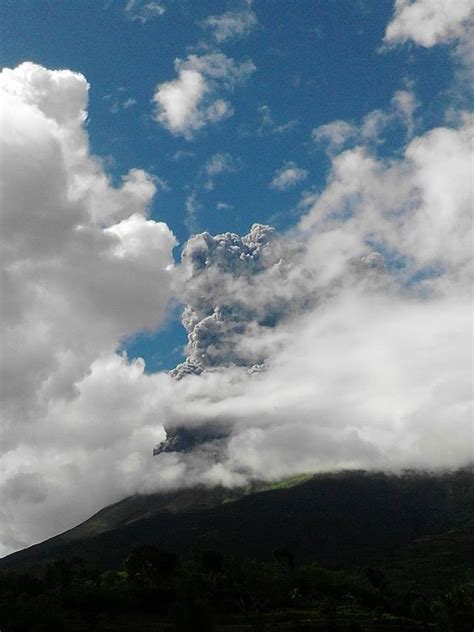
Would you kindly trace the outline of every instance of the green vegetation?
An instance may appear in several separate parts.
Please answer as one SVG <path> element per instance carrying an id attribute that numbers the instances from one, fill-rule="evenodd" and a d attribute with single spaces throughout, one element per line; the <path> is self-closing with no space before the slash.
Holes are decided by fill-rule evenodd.
<path id="1" fill-rule="evenodd" d="M 166 494 L 132 497 L 105 509 L 67 533 L 0 560 L 0 632 L 142 632 L 175 631 L 282 632 L 286 631 L 363 632 L 399 631 L 471 632 L 474 619 L 474 489 L 472 472 L 468 469 L 441 475 L 407 473 L 402 476 L 356 472 L 298 477 L 264 487 L 256 483 L 252 489 L 228 490 L 195 488 Z"/>
<path id="2" fill-rule="evenodd" d="M 403 558 L 405 548 L 423 539 L 446 534 L 446 541 L 437 543 L 438 549 L 448 554 L 441 567 L 472 564 L 473 553 L 468 548 L 469 531 L 466 526 L 474 521 L 474 488 L 472 471 L 466 470 L 440 475 L 407 473 L 403 477 L 379 473 L 351 472 L 319 475 L 283 483 L 261 492 L 262 484 L 253 484 L 254 491 L 199 487 L 161 494 L 131 497 L 104 509 L 81 525 L 63 534 L 0 560 L 0 568 L 22 568 L 48 561 L 81 557 L 89 564 L 104 568 L 116 568 L 136 545 L 153 544 L 186 556 L 196 547 L 206 547 L 229 554 L 269 561 L 275 548 L 285 545 L 293 549 L 298 562 L 315 561 L 329 567 L 348 567 L 369 565 L 393 551 Z M 460 544 L 453 534 L 456 529 L 464 530 Z M 458 553 L 462 545 L 464 561 Z"/>
<path id="3" fill-rule="evenodd" d="M 197 550 L 188 558 L 179 561 L 177 555 L 146 544 L 137 548 L 125 558 L 117 570 L 90 569 L 79 557 L 69 561 L 59 560 L 28 572 L 3 571 L 0 575 L 0 623 L 2 632 L 32 632 L 140 630 L 171 630 L 195 632 L 226 630 L 332 630 L 408 630 L 471 631 L 470 624 L 474 616 L 474 580 L 452 586 L 448 591 L 426 592 L 421 585 L 415 590 L 402 585 L 395 586 L 383 569 L 375 567 L 349 570 L 332 570 L 323 568 L 316 563 L 296 564 L 290 550 L 283 548 L 275 550 L 272 562 L 263 562 L 225 555 L 213 550 Z"/>
<path id="4" fill-rule="evenodd" d="M 268 483 L 263 486 L 261 491 L 265 491 L 281 489 L 288 489 L 295 486 L 314 478 L 314 474 L 305 473 L 272 483 Z"/>

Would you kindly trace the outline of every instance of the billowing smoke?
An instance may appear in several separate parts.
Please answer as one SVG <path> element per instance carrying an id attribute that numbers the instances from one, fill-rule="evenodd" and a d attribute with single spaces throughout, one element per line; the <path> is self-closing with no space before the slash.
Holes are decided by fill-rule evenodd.
<path id="1" fill-rule="evenodd" d="M 187 359 L 169 374 L 177 380 L 206 372 L 222 372 L 233 367 L 243 370 L 250 376 L 270 369 L 271 356 L 286 342 L 294 320 L 316 309 L 318 304 L 339 289 L 339 283 L 331 282 L 324 290 L 316 287 L 317 271 L 311 268 L 303 234 L 295 232 L 292 236 L 279 237 L 273 227 L 254 223 L 248 234 L 242 237 L 234 233 L 212 236 L 206 232 L 191 238 L 183 251 L 182 259 L 180 295 L 185 303 L 182 322 L 188 333 Z M 232 432 L 232 424 L 222 424 L 220 419 L 193 428 L 191 433 L 186 425 L 165 427 L 168 437 L 155 451 L 156 455 L 166 452 L 190 452 L 210 442 L 215 446 L 216 437 L 222 439 Z M 379 285 L 387 272 L 383 256 L 378 252 L 374 251 L 350 261 L 345 278 L 363 279 L 365 283 Z M 220 447 L 226 447 L 221 440 Z"/>
<path id="2" fill-rule="evenodd" d="M 212 236 L 206 232 L 191 238 L 183 251 L 181 288 L 180 295 L 185 305 L 181 322 L 188 333 L 187 359 L 170 373 L 178 379 L 191 374 L 199 374 L 206 370 L 236 366 L 246 367 L 251 374 L 264 368 L 268 353 L 261 345 L 254 347 L 244 343 L 249 337 L 262 339 L 289 319 L 314 307 L 318 296 L 312 281 L 316 273 L 306 259 L 307 255 L 303 236 L 279 237 L 273 227 L 255 223 L 247 234 L 242 237 L 234 233 Z M 383 256 L 375 250 L 353 261 L 353 271 L 363 275 L 373 271 L 386 272 Z"/>
<path id="3" fill-rule="evenodd" d="M 274 327 L 291 312 L 298 309 L 298 305 L 290 302 L 290 292 L 296 297 L 298 280 L 295 276 L 299 248 L 297 243 L 278 238 L 275 230 L 269 226 L 254 224 L 248 234 L 242 237 L 234 233 L 212 236 L 206 232 L 191 238 L 184 249 L 182 257 L 182 295 L 185 305 L 182 322 L 188 333 L 188 356 L 185 363 L 178 366 L 172 375 L 178 379 L 188 374 L 200 374 L 204 370 L 235 366 L 252 368 L 265 362 L 265 354 L 260 350 L 253 351 L 240 344 L 249 332 L 260 331 L 264 336 L 266 329 Z"/>

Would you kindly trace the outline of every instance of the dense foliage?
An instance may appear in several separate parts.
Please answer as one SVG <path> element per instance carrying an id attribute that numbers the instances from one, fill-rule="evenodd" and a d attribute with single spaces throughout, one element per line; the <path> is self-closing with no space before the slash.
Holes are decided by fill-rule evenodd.
<path id="1" fill-rule="evenodd" d="M 383 632 L 394 631 L 472 632 L 474 615 L 474 479 L 471 469 L 436 475 L 408 472 L 401 476 L 356 472 L 301 477 L 247 490 L 206 489 L 198 488 L 126 499 L 105 509 L 72 530 L 0 560 L 0 632 L 220 632 L 303 632 Z"/>
<path id="2" fill-rule="evenodd" d="M 0 575 L 0 629 L 4 632 L 40 632 L 102 630 L 171 630 L 195 632 L 216 630 L 325 630 L 329 631 L 402 630 L 471 631 L 474 618 L 474 581 L 466 581 L 435 592 L 394 580 L 380 567 L 350 570 L 328 570 L 315 563 L 295 564 L 291 551 L 285 548 L 275 549 L 272 562 L 260 562 L 247 558 L 225 555 L 214 550 L 196 550 L 186 559 L 179 560 L 175 554 L 151 545 L 141 545 L 126 557 L 118 569 L 105 571 L 88 567 L 82 559 L 58 560 L 26 571 L 3 571 Z"/>

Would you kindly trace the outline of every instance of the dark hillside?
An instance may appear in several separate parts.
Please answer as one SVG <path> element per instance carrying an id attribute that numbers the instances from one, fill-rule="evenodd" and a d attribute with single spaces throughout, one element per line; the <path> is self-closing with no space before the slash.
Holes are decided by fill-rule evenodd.
<path id="1" fill-rule="evenodd" d="M 17 568 L 58 558 L 67 559 L 77 556 L 99 567 L 113 567 L 138 544 L 154 544 L 183 556 L 194 549 L 203 547 L 262 560 L 271 560 L 275 548 L 282 547 L 288 549 L 297 561 L 316 561 L 329 566 L 367 565 L 369 560 L 384 557 L 415 542 L 414 546 L 425 546 L 422 540 L 458 529 L 468 533 L 474 517 L 474 482 L 472 470 L 465 469 L 457 472 L 437 475 L 408 473 L 401 476 L 360 472 L 318 475 L 288 487 L 280 484 L 277 488 L 243 495 L 245 491 L 191 489 L 173 493 L 130 498 L 106 508 L 81 525 L 63 534 L 0 560 L 0 568 Z"/>
<path id="2" fill-rule="evenodd" d="M 246 493 L 251 493 L 251 489 L 236 489 L 195 487 L 189 489 L 145 495 L 137 495 L 130 497 L 106 507 L 78 526 L 58 536 L 62 543 L 92 537 L 108 531 L 124 527 L 133 523 L 159 515 L 184 513 L 191 510 L 195 511 L 219 505 L 240 498 Z"/>

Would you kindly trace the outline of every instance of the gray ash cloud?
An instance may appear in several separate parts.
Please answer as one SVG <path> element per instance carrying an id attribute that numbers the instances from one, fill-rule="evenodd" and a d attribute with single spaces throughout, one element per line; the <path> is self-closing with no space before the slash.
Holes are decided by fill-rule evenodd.
<path id="1" fill-rule="evenodd" d="M 182 268 L 183 272 L 181 296 L 184 305 L 182 322 L 188 333 L 187 358 L 170 373 L 177 380 L 207 373 L 227 371 L 232 368 L 241 369 L 251 378 L 255 375 L 267 371 L 271 364 L 271 354 L 275 352 L 275 337 L 281 333 L 283 340 L 288 334 L 288 327 L 295 317 L 316 309 L 321 296 L 329 294 L 340 285 L 340 281 L 322 291 L 315 281 L 315 274 L 302 239 L 288 236 L 279 236 L 273 227 L 255 223 L 245 236 L 229 232 L 213 236 L 205 232 L 190 239 L 182 253 Z M 209 448 L 214 456 L 225 447 L 233 432 L 233 423 L 214 425 L 205 422 L 198 426 L 193 419 L 188 424 L 178 420 L 175 426 L 166 426 L 167 439 L 154 450 L 155 456 L 164 452 L 189 453 Z M 373 251 L 350 262 L 349 269 L 354 277 L 365 278 L 370 282 L 386 273 L 384 258 L 379 252 Z M 216 431 L 219 439 L 216 444 Z"/>
<path id="2" fill-rule="evenodd" d="M 289 278 L 295 271 L 296 258 L 302 251 L 298 243 L 279 238 L 274 228 L 261 224 L 254 224 L 245 236 L 230 232 L 213 236 L 206 232 L 195 236 L 189 240 L 182 254 L 182 264 L 186 274 L 183 283 L 182 299 L 185 304 L 181 320 L 188 333 L 187 358 L 172 371 L 171 375 L 178 380 L 207 371 L 214 371 L 232 367 L 243 367 L 250 375 L 266 371 L 265 349 L 250 349 L 241 344 L 247 334 L 275 328 L 296 305 L 289 295 Z M 205 425 L 188 429 L 184 424 L 174 428 L 166 427 L 167 439 L 154 450 L 155 456 L 164 452 L 188 452 L 205 449 L 210 446 L 218 451 L 224 447 L 224 438 L 231 434 L 231 427 Z M 219 440 L 216 444 L 216 432 Z"/>
<path id="3" fill-rule="evenodd" d="M 275 327 L 295 306 L 289 299 L 287 282 L 295 269 L 295 259 L 302 248 L 297 243 L 279 238 L 273 227 L 256 223 L 244 237 L 230 232 L 214 236 L 206 232 L 191 238 L 183 251 L 182 262 L 185 272 L 182 299 L 185 304 L 181 320 L 188 333 L 188 358 L 172 372 L 173 377 L 180 379 L 190 374 L 199 374 L 203 371 L 233 366 L 245 367 L 253 371 L 265 364 L 265 355 L 262 351 L 256 352 L 242 346 L 240 342 L 247 333 Z"/>
<path id="4" fill-rule="evenodd" d="M 229 435 L 228 429 L 222 425 L 214 423 L 209 423 L 196 427 L 189 427 L 185 425 L 174 427 L 166 428 L 166 439 L 157 446 L 153 451 L 153 455 L 157 456 L 164 453 L 175 452 L 188 453 L 192 452 L 197 448 L 202 448 L 203 444 L 207 446 L 209 455 L 213 448 L 216 456 L 218 455 L 223 442 Z"/>

